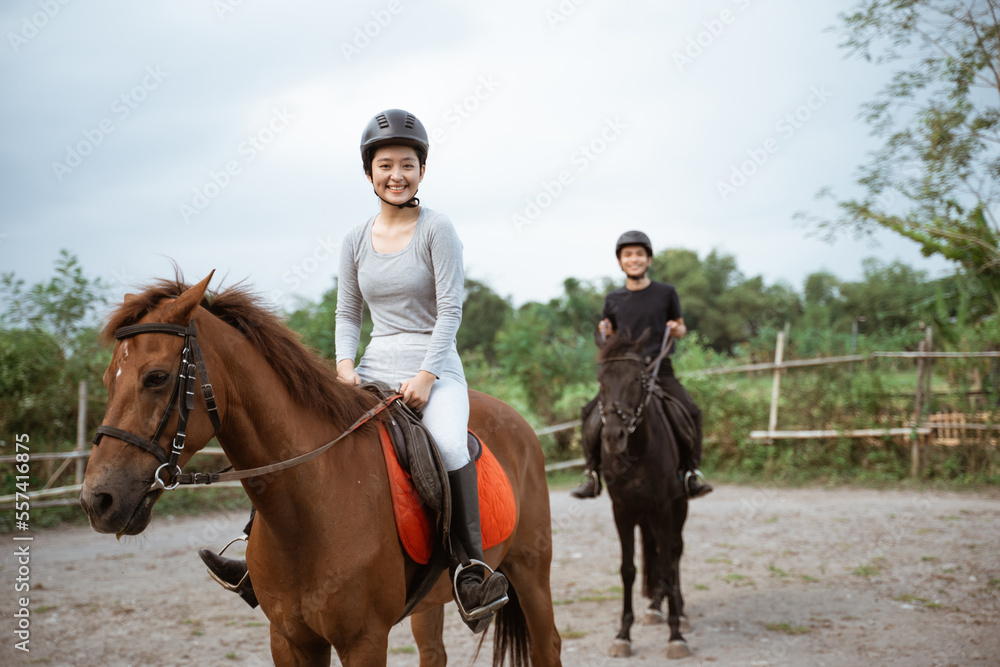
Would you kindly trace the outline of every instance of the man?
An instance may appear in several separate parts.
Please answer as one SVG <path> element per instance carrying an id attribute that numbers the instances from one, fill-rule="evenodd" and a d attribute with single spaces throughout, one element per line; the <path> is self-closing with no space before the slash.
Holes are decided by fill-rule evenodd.
<path id="1" fill-rule="evenodd" d="M 605 337 L 623 330 L 637 337 L 649 327 L 650 333 L 642 353 L 645 358 L 652 359 L 659 355 L 664 335 L 669 326 L 671 339 L 682 339 L 687 333 L 677 293 L 672 285 L 652 281 L 647 274 L 652 261 L 652 245 L 647 235 L 638 231 L 628 231 L 617 240 L 616 253 L 620 267 L 626 275 L 626 285 L 606 295 L 600 330 Z M 690 415 L 689 428 L 683 429 L 673 420 L 680 456 L 680 467 L 685 473 L 685 488 L 690 498 L 697 498 L 711 492 L 713 487 L 706 482 L 699 468 L 702 451 L 702 413 L 674 375 L 669 354 L 661 363 L 656 380 L 661 389 Z M 586 459 L 585 481 L 571 494 L 579 498 L 593 498 L 601 493 L 601 484 L 599 475 L 601 451 L 599 419 L 595 422 L 596 397 L 582 409 L 583 431 L 583 446 Z"/>

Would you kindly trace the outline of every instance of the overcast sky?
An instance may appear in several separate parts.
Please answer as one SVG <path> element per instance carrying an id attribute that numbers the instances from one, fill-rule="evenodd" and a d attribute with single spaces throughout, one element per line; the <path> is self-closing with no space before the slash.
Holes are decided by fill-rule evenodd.
<path id="1" fill-rule="evenodd" d="M 843 240 L 827 245 L 792 217 L 796 211 L 823 212 L 814 195 L 823 185 L 851 195 L 854 170 L 876 145 L 857 113 L 889 77 L 889 71 L 845 57 L 836 34 L 825 31 L 854 1 L 712 0 L 697 3 L 516 0 L 498 3 L 399 0 L 360 2 L 217 0 L 154 2 L 42 0 L 8 0 L 0 11 L 2 84 L 0 174 L 0 268 L 32 283 L 48 278 L 61 247 L 76 253 L 88 273 L 111 282 L 116 298 L 153 278 L 171 276 L 173 259 L 192 283 L 216 268 L 215 286 L 247 279 L 281 308 L 293 308 L 295 294 L 314 301 L 333 284 L 341 239 L 349 228 L 376 212 L 378 203 L 361 171 L 358 143 L 365 121 L 384 108 L 402 107 L 420 117 L 434 139 L 420 200 L 451 217 L 464 243 L 467 274 L 519 303 L 556 297 L 566 276 L 588 280 L 620 275 L 612 253 L 616 236 L 629 229 L 646 230 L 658 251 L 671 246 L 734 254 L 742 272 L 801 287 L 805 276 L 820 269 L 857 280 L 863 257 L 877 255 L 938 274 L 950 267 L 921 258 L 911 242 L 883 235 L 880 246 Z"/>

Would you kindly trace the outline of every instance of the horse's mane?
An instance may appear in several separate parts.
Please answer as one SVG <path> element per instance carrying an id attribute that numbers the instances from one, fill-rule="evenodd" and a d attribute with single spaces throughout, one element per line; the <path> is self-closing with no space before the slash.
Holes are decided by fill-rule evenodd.
<path id="1" fill-rule="evenodd" d="M 371 394 L 339 381 L 334 365 L 300 341 L 298 333 L 285 326 L 278 313 L 262 303 L 262 298 L 248 286 L 236 284 L 217 293 L 206 293 L 200 304 L 204 308 L 242 333 L 271 365 L 294 400 L 321 414 L 342 427 L 350 424 L 377 401 Z M 137 295 L 130 295 L 110 316 L 101 334 L 102 344 L 113 344 L 115 329 L 136 323 L 165 299 L 177 297 L 191 287 L 178 275 L 174 280 L 162 279 L 146 287 Z"/>

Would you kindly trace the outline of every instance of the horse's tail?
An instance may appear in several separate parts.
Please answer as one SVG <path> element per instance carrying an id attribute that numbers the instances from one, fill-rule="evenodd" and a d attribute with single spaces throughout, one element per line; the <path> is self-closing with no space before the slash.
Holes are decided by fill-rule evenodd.
<path id="1" fill-rule="evenodd" d="M 509 585 L 508 590 L 509 601 L 496 613 L 493 648 L 493 667 L 503 667 L 509 654 L 511 667 L 527 667 L 529 663 L 529 637 L 526 619 L 515 590 Z"/>
<path id="2" fill-rule="evenodd" d="M 648 598 L 652 598 L 654 589 L 662 576 L 658 571 L 657 545 L 651 529 L 644 521 L 640 525 L 640 536 L 642 544 L 643 571 L 642 588 L 642 594 Z"/>

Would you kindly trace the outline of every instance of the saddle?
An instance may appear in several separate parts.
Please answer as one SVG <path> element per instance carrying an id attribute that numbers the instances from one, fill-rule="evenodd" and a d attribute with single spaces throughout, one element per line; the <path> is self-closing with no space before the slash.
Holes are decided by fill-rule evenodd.
<path id="1" fill-rule="evenodd" d="M 420 412 L 397 400 L 391 404 L 379 433 L 391 486 L 394 515 L 400 540 L 407 554 L 419 567 L 408 590 L 402 621 L 433 587 L 453 556 L 450 537 L 451 497 L 448 475 L 432 437 L 422 422 Z M 516 508 L 510 483 L 498 461 L 475 434 L 469 431 L 468 444 L 471 460 L 477 462 L 484 548 L 488 548 L 505 540 L 511 534 L 516 518 Z M 382 382 L 370 382 L 361 386 L 382 400 L 398 393 Z"/>

